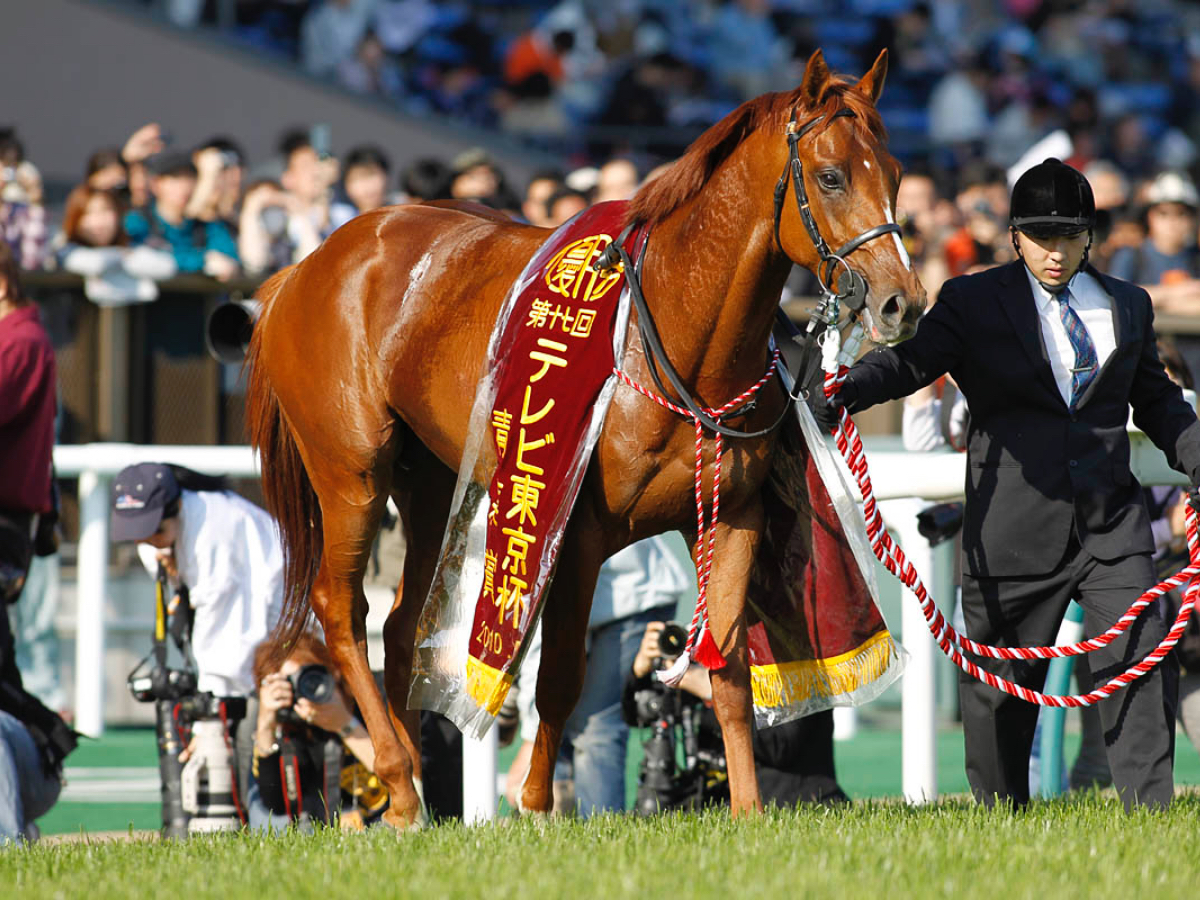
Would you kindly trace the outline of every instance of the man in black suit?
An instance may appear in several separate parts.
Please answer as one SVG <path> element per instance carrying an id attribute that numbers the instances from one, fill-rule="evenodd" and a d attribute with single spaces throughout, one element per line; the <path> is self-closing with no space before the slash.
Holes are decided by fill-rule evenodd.
<path id="1" fill-rule="evenodd" d="M 1194 484 L 1200 483 L 1200 422 L 1166 374 L 1157 354 L 1150 299 L 1144 289 L 1102 274 L 1086 263 L 1096 213 L 1091 188 L 1079 172 L 1052 158 L 1026 172 L 1013 188 L 1011 227 L 1019 260 L 984 272 L 950 279 L 911 340 L 894 348 L 874 350 L 852 368 L 838 398 L 852 413 L 911 393 L 949 371 L 970 403 L 963 552 L 963 611 L 970 639 L 1008 647 L 1052 644 L 1069 599 L 1082 604 L 1088 635 L 1106 630 L 1156 578 L 1150 562 L 1154 544 L 1141 490 L 1131 473 L 1126 422 L 1131 405 L 1135 422 Z M 1126 805 L 1166 806 L 1172 797 L 1177 666 L 1171 656 L 1148 674 L 1099 704 L 1114 782 Z M 1022 805 L 1029 799 L 1028 764 L 1038 708 L 960 675 L 968 779 L 977 800 Z M 1095 681 L 1101 684 L 1145 656 L 1163 638 L 1167 627 L 1152 605 L 1127 632 L 1089 658 Z M 987 662 L 989 670 L 1034 689 L 1042 688 L 1048 662 Z M 829 424 L 835 408 L 816 402 L 817 420 Z"/>

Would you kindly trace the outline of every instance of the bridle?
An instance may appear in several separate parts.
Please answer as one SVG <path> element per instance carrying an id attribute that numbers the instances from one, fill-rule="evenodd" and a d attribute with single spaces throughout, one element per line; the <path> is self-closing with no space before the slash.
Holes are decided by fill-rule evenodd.
<path id="1" fill-rule="evenodd" d="M 803 166 L 798 153 L 798 145 L 801 139 L 826 118 L 825 114 L 820 114 L 801 125 L 797 123 L 797 107 L 793 107 L 792 114 L 786 130 L 789 157 L 774 190 L 774 232 L 776 244 L 782 252 L 780 227 L 789 171 L 799 216 L 818 254 L 817 279 L 821 288 L 823 305 L 843 303 L 856 315 L 865 307 L 868 288 L 865 278 L 846 261 L 845 257 L 869 241 L 888 234 L 902 234 L 898 224 L 887 222 L 868 229 L 845 243 L 835 251 L 830 250 L 813 215 L 803 176 Z M 837 118 L 857 116 L 850 108 L 842 107 L 829 116 L 830 123 Z M 836 282 L 836 290 L 831 285 L 832 279 L 839 266 L 843 269 Z"/>
<path id="2" fill-rule="evenodd" d="M 806 388 L 819 368 L 819 353 L 815 352 L 818 340 L 827 327 L 837 325 L 842 303 L 856 316 L 865 308 L 868 286 L 865 278 L 848 264 L 845 257 L 869 241 L 885 235 L 901 233 L 898 224 L 886 223 L 870 228 L 831 252 L 812 213 L 797 147 L 800 140 L 826 117 L 823 113 L 801 125 L 797 125 L 797 110 L 794 106 L 786 132 L 789 149 L 789 158 L 774 190 L 774 230 L 776 243 L 782 252 L 779 233 L 789 170 L 799 214 L 819 256 L 817 279 L 821 288 L 820 300 L 803 335 L 792 338 L 804 348 L 804 373 L 794 373 L 793 380 L 797 388 Z M 767 436 L 780 425 L 791 407 L 791 402 L 785 404 L 778 417 L 769 427 L 751 432 L 734 430 L 724 425 L 696 401 L 669 360 L 641 288 L 641 268 L 649 235 L 644 231 L 637 243 L 638 259 L 636 265 L 623 245 L 636 226 L 631 222 L 592 264 L 597 271 L 623 265 L 633 302 L 638 314 L 638 326 L 649 368 L 656 385 L 665 396 L 668 392 L 659 373 L 660 367 L 680 402 L 704 428 L 724 436 L 743 439 Z M 726 414 L 723 418 L 734 418 L 747 414 L 756 404 L 752 401 Z M 844 107 L 831 114 L 830 120 L 857 115 Z M 834 289 L 829 284 L 839 265 L 842 269 Z M 791 400 L 800 399 L 798 394 L 789 394 Z"/>

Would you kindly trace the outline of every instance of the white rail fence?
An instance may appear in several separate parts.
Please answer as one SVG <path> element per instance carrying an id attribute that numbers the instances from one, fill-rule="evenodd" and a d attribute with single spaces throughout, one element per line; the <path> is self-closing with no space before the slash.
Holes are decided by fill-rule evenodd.
<path id="1" fill-rule="evenodd" d="M 257 477 L 258 461 L 249 447 L 152 446 L 127 444 L 63 445 L 55 448 L 55 464 L 59 477 L 78 477 L 80 520 L 77 573 L 77 616 L 75 708 L 77 729 L 86 734 L 99 737 L 104 727 L 105 600 L 108 588 L 109 514 L 113 477 L 126 466 L 148 460 L 183 465 L 196 470 L 235 477 Z M 915 514 L 929 502 L 961 498 L 965 475 L 965 454 L 913 453 L 871 449 L 872 441 L 866 442 L 876 492 L 884 518 L 945 613 L 950 614 L 954 595 L 952 541 L 932 548 L 917 534 Z M 905 589 L 901 625 L 904 644 L 911 656 L 902 687 L 903 793 L 911 803 L 928 802 L 937 798 L 935 671 L 936 649 L 918 605 Z M 498 805 L 495 728 L 481 741 L 464 741 L 464 809 L 467 822 L 491 818 Z M 1168 467 L 1164 456 L 1139 432 L 1131 431 L 1133 471 L 1144 485 L 1187 484 L 1185 477 Z M 839 731 L 853 730 L 853 711 L 839 711 Z"/>

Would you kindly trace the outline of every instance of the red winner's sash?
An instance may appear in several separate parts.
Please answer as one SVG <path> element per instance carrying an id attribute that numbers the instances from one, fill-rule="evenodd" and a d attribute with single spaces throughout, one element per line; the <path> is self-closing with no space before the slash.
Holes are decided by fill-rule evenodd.
<path id="1" fill-rule="evenodd" d="M 526 639 L 536 623 L 566 525 L 615 386 L 613 367 L 623 350 L 628 308 L 622 267 L 597 272 L 592 265 L 620 231 L 625 202 L 596 204 L 559 229 L 532 259 L 507 298 L 492 336 L 486 375 L 476 393 L 471 426 L 438 569 L 419 624 L 410 702 L 445 713 L 467 734 L 483 734 L 503 703 L 523 656 Z"/>

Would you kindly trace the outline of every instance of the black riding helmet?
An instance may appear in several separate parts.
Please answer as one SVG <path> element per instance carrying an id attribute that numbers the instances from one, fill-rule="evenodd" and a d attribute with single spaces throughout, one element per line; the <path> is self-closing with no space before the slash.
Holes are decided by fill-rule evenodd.
<path id="1" fill-rule="evenodd" d="M 1045 237 L 1076 234 L 1085 230 L 1090 233 L 1095 226 L 1096 214 L 1094 197 L 1090 184 L 1079 171 L 1055 158 L 1050 158 L 1024 172 L 1014 185 L 1010 205 L 1010 223 L 1013 228 L 1035 237 Z"/>
<path id="2" fill-rule="evenodd" d="M 1075 235 L 1087 231 L 1088 241 L 1076 272 L 1081 271 L 1087 265 L 1096 219 L 1094 195 L 1089 183 L 1079 171 L 1055 158 L 1048 158 L 1021 175 L 1014 186 L 1010 202 L 1010 222 L 1012 229 L 1012 244 L 1019 258 L 1024 258 L 1015 231 L 1021 231 L 1033 238 L 1046 238 Z M 1053 294 L 1059 293 L 1066 285 L 1050 285 L 1043 283 L 1043 287 Z"/>

